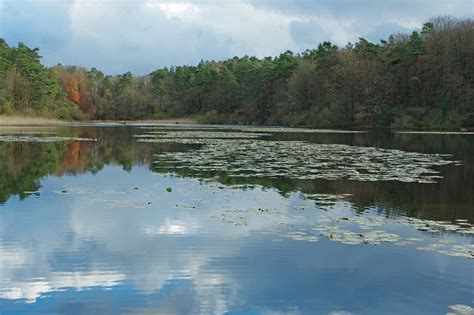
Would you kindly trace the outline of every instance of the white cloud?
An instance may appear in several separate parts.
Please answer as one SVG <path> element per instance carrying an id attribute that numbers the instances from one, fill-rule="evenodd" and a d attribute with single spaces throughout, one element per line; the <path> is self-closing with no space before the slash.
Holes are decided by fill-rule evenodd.
<path id="1" fill-rule="evenodd" d="M 278 12 L 274 12 L 255 7 L 241 0 L 225 1 L 210 3 L 202 6 L 201 23 L 214 30 L 217 34 L 231 38 L 232 46 L 232 53 L 236 55 L 256 55 L 261 57 L 268 55 L 277 54 L 281 52 L 283 47 L 289 47 L 286 49 L 291 49 L 295 48 L 288 30 L 292 17 Z"/>
<path id="2" fill-rule="evenodd" d="M 472 0 L 451 0 L 383 1 L 367 0 L 357 1 L 261 0 L 234 0 L 230 1 L 206 0 L 151 0 L 133 1 L 51 0 L 47 1 L 15 0 L 0 0 L 0 36 L 5 37 L 9 43 L 14 45 L 21 40 L 32 46 L 39 47 L 47 64 L 63 63 L 98 67 L 108 73 L 122 73 L 129 70 L 140 74 L 147 73 L 159 67 L 183 64 L 194 64 L 203 59 L 223 59 L 247 54 L 259 56 L 276 55 L 288 49 L 298 51 L 314 47 L 321 41 L 329 40 L 340 45 L 357 40 L 360 36 L 378 39 L 386 36 L 389 27 L 396 31 L 418 28 L 430 16 L 449 14 L 460 16 L 473 16 Z"/>
<path id="3" fill-rule="evenodd" d="M 174 17 L 182 19 L 186 19 L 193 16 L 198 15 L 200 11 L 199 7 L 190 3 L 183 3 L 163 2 L 165 3 L 159 2 L 154 1 L 145 3 L 145 7 L 152 8 L 156 6 L 162 10 L 165 14 L 168 19 L 174 18 Z"/>
<path id="4" fill-rule="evenodd" d="M 105 288 L 114 286 L 119 284 L 125 279 L 125 275 L 112 272 L 100 272 L 88 271 L 87 273 L 81 272 L 70 272 L 66 273 L 52 272 L 47 279 L 41 279 L 34 281 L 19 282 L 12 280 L 10 286 L 2 288 L 0 291 L 0 298 L 7 299 L 23 299 L 28 303 L 32 303 L 36 302 L 38 298 L 47 293 L 63 290 L 67 288 L 79 291 L 94 287 L 98 287 Z"/>

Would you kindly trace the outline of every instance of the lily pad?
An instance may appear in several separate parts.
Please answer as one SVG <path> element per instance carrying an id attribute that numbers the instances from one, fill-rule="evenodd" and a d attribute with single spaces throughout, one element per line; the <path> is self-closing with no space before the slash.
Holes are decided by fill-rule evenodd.
<path id="1" fill-rule="evenodd" d="M 301 179 L 349 180 L 368 181 L 393 181 L 427 183 L 435 183 L 437 179 L 441 177 L 433 167 L 455 163 L 447 159 L 449 155 L 428 154 L 367 147 L 352 146 L 340 144 L 319 144 L 296 141 L 274 141 L 238 139 L 184 138 L 179 138 L 174 134 L 173 138 L 166 138 L 166 134 L 159 134 L 155 139 L 145 139 L 152 142 L 174 142 L 192 144 L 201 144 L 202 146 L 196 150 L 184 152 L 163 152 L 155 155 L 155 163 L 161 167 L 178 168 L 188 168 L 197 172 L 219 171 L 226 172 L 229 177 L 283 177 Z"/>

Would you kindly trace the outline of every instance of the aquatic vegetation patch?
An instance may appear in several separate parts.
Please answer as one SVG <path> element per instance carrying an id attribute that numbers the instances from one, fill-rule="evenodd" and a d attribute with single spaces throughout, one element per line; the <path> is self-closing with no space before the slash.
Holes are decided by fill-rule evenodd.
<path id="1" fill-rule="evenodd" d="M 311 235 L 305 232 L 299 231 L 295 231 L 297 232 L 289 232 L 284 236 L 293 240 L 298 241 L 302 241 L 315 242 L 319 240 L 319 238 L 313 235 Z"/>
<path id="2" fill-rule="evenodd" d="M 348 130 L 326 129 L 319 129 L 303 128 L 281 127 L 243 127 L 241 130 L 252 132 L 263 132 L 286 133 L 333 133 L 350 134 L 365 133 L 368 131 L 358 130 Z"/>
<path id="3" fill-rule="evenodd" d="M 418 250 L 431 251 L 436 251 L 443 254 L 451 256 L 464 257 L 474 259 L 474 244 L 464 244 L 462 245 L 448 244 L 440 242 L 439 243 L 435 243 L 425 246 L 416 247 Z"/>
<path id="4" fill-rule="evenodd" d="M 474 132 L 470 131 L 398 131 L 395 133 L 402 134 L 417 134 L 436 135 L 474 135 Z"/>
<path id="5" fill-rule="evenodd" d="M 288 217 L 285 213 L 277 209 L 263 208 L 248 208 L 246 209 L 238 209 L 216 210 L 217 214 L 215 217 L 219 219 L 221 223 L 233 224 L 237 226 L 242 225 L 248 225 L 252 223 L 254 218 L 258 216 L 264 216 L 273 217 L 273 222 L 267 221 L 268 223 L 279 224 L 287 224 Z"/>
<path id="6" fill-rule="evenodd" d="M 347 197 L 351 196 L 351 194 L 331 194 L 313 193 L 311 194 L 307 193 L 303 195 L 306 198 L 306 202 L 299 205 L 296 209 L 301 209 L 303 210 L 309 207 L 316 205 L 318 209 L 328 210 L 333 207 L 338 203 L 336 202 L 345 201 Z"/>
<path id="7" fill-rule="evenodd" d="M 370 216 L 360 215 L 344 217 L 338 217 L 322 212 L 313 212 L 308 216 L 297 215 L 293 213 L 276 209 L 256 208 L 247 208 L 245 209 L 226 209 L 216 210 L 215 218 L 222 223 L 238 226 L 253 226 L 257 223 L 256 218 L 261 215 L 266 216 L 266 230 L 276 233 L 276 241 L 286 238 L 296 241 L 318 242 L 322 238 L 330 241 L 348 245 L 375 245 L 389 244 L 400 246 L 410 246 L 421 251 L 431 251 L 450 256 L 474 259 L 474 245 L 437 237 L 432 237 L 431 233 L 424 238 L 411 236 L 405 237 L 393 231 L 388 230 L 395 224 L 406 225 L 416 230 L 416 226 L 407 218 L 391 219 L 380 216 Z"/>
<path id="8" fill-rule="evenodd" d="M 345 134 L 366 133 L 367 131 L 363 130 L 321 129 L 306 128 L 290 127 L 257 127 L 234 125 L 195 125 L 193 126 L 161 126 L 141 127 L 142 129 L 153 130 L 202 130 L 217 129 L 234 130 L 238 130 L 246 132 L 265 133 L 341 133 Z"/>
<path id="9" fill-rule="evenodd" d="M 235 204 L 228 207 L 224 204 L 219 208 L 210 211 L 209 216 L 219 222 L 274 235 L 276 240 L 287 238 L 294 241 L 318 242 L 322 239 L 347 245 L 361 245 L 359 246 L 390 244 L 397 246 L 408 246 L 420 251 L 433 252 L 450 256 L 470 259 L 474 258 L 474 245 L 466 242 L 474 233 L 474 227 L 467 219 L 459 218 L 452 221 L 436 221 L 402 216 L 394 217 L 386 217 L 375 213 L 355 214 L 351 211 L 350 202 L 346 200 L 349 194 L 324 194 L 320 193 L 298 194 L 295 202 L 286 206 L 265 206 L 261 203 L 250 207 L 234 208 Z M 183 180 L 172 187 L 155 183 L 150 188 L 141 186 L 130 186 L 123 190 L 100 189 L 96 190 L 85 187 L 64 187 L 54 191 L 60 195 L 80 195 L 82 201 L 115 209 L 122 208 L 142 209 L 157 206 L 151 202 L 154 195 L 160 191 L 177 199 L 172 202 L 172 208 L 181 211 L 199 212 L 208 207 L 210 198 L 200 198 L 184 199 L 193 193 Z M 235 194 L 243 188 L 239 186 L 231 188 L 208 180 L 200 189 L 210 195 L 217 192 L 226 198 L 236 198 Z M 127 193 L 134 196 L 127 199 Z M 407 232 L 400 233 L 400 227 Z M 110 198 L 112 193 L 115 198 Z"/>
<path id="10" fill-rule="evenodd" d="M 354 215 L 347 211 L 345 215 L 339 211 L 339 215 L 333 211 L 313 211 L 317 210 L 325 210 L 324 206 L 318 205 L 316 198 L 333 202 L 344 207 L 346 195 L 310 194 L 313 199 L 306 198 L 302 203 L 293 205 L 286 210 L 271 208 L 261 208 L 253 207 L 249 208 L 217 209 L 213 211 L 215 219 L 222 223 L 237 226 L 247 226 L 257 230 L 261 222 L 258 218 L 263 216 L 265 224 L 265 231 L 274 233 L 275 237 L 274 241 L 280 241 L 286 238 L 296 241 L 318 242 L 322 239 L 347 245 L 374 246 L 386 244 L 391 244 L 395 246 L 408 246 L 421 251 L 431 251 L 450 256 L 474 259 L 474 245 L 464 242 L 464 237 L 471 238 L 470 234 L 465 231 L 474 231 L 474 227 L 464 219 L 454 222 L 426 220 L 401 216 L 393 218 L 377 215 L 360 214 Z M 419 230 L 419 226 L 430 225 L 430 230 L 436 230 L 436 234 L 430 231 Z M 399 235 L 400 228 L 406 231 Z M 408 231 L 403 226 L 410 228 Z M 457 238 L 446 238 L 452 236 Z M 424 233 L 424 237 L 419 236 Z"/>
<path id="11" fill-rule="evenodd" d="M 467 235 L 474 235 L 474 226 L 463 219 L 458 219 L 454 222 L 446 221 L 438 221 L 407 217 L 403 217 L 399 219 L 398 218 L 398 222 L 403 223 L 417 229 L 421 231 L 432 233 L 444 233 L 448 232 L 451 233 Z"/>
<path id="12" fill-rule="evenodd" d="M 103 199 L 99 201 L 105 202 L 108 207 L 113 208 L 146 208 L 146 207 L 145 203 L 141 203 L 135 202 L 131 200 L 111 200 Z"/>
<path id="13" fill-rule="evenodd" d="M 377 245 L 383 242 L 387 242 L 396 243 L 402 240 L 401 236 L 397 234 L 391 233 L 381 230 L 373 230 L 369 232 L 356 232 L 344 226 L 339 225 L 321 224 L 317 224 L 311 229 L 320 235 L 325 237 L 329 240 L 351 245 L 362 244 L 370 244 Z"/>
<path id="14" fill-rule="evenodd" d="M 388 218 L 381 216 L 367 216 L 357 215 L 345 218 L 339 218 L 338 220 L 344 219 L 353 223 L 363 230 L 368 230 L 386 225 L 392 223 L 398 223 L 419 231 L 430 235 L 446 233 L 447 234 L 463 236 L 471 236 L 474 232 L 474 227 L 471 223 L 457 221 L 453 223 L 448 221 L 438 221 L 416 218 L 402 216 L 394 218 Z M 413 238 L 408 241 L 419 241 L 422 239 Z"/>
<path id="15" fill-rule="evenodd" d="M 145 208 L 151 204 L 151 203 L 147 201 L 139 202 L 127 199 L 119 199 L 116 197 L 126 195 L 138 190 L 138 187 L 134 186 L 135 187 L 130 187 L 124 191 L 117 191 L 109 189 L 98 190 L 94 190 L 86 187 L 65 187 L 58 190 L 54 190 L 53 192 L 59 195 L 76 195 L 80 196 L 82 201 L 86 202 L 95 203 L 102 203 L 109 208 Z M 115 195 L 116 199 L 103 198 L 111 195 Z M 144 196 L 146 197 L 146 193 Z"/>
<path id="16" fill-rule="evenodd" d="M 267 136 L 271 136 L 271 134 L 263 133 L 239 132 L 230 132 L 208 131 L 152 131 L 145 134 L 134 135 L 134 137 L 142 139 L 155 139 L 158 137 L 161 139 L 259 139 Z"/>
<path id="17" fill-rule="evenodd" d="M 452 228 L 454 224 L 444 221 L 440 221 L 424 220 L 415 218 L 401 217 L 395 219 L 391 219 L 380 216 L 363 216 L 359 215 L 348 217 L 334 217 L 327 215 L 322 215 L 316 222 L 311 229 L 316 232 L 319 236 L 324 236 L 329 240 L 351 245 L 366 244 L 378 245 L 382 243 L 392 243 L 396 245 L 404 246 L 409 245 L 416 246 L 416 249 L 426 251 L 434 251 L 446 255 L 474 259 L 474 245 L 470 244 L 456 243 L 454 240 L 434 238 L 435 242 L 427 243 L 427 240 L 417 237 L 410 237 L 404 238 L 400 235 L 395 233 L 386 231 L 385 226 L 396 223 L 408 226 L 417 230 L 420 225 L 429 225 L 439 233 L 445 231 L 456 234 L 465 234 L 466 230 L 474 232 L 474 228 L 460 227 L 456 229 Z M 451 228 L 446 230 L 446 226 Z M 424 245 L 420 245 L 423 241 Z"/>
<path id="18" fill-rule="evenodd" d="M 442 176 L 432 167 L 458 163 L 447 159 L 451 155 L 430 154 L 369 147 L 352 146 L 341 144 L 319 144 L 296 141 L 272 141 L 256 140 L 180 138 L 167 139 L 163 136 L 145 140 L 152 142 L 166 142 L 175 141 L 179 143 L 196 144 L 202 144 L 200 148 L 187 152 L 163 152 L 155 155 L 155 163 L 161 167 L 178 168 L 187 168 L 198 172 L 219 171 L 226 172 L 228 176 L 243 177 L 284 177 L 298 179 L 353 180 L 362 181 L 393 181 L 427 183 L 434 183 Z"/>
<path id="19" fill-rule="evenodd" d="M 57 190 L 53 191 L 57 194 L 63 195 L 67 195 L 86 194 L 91 194 L 95 192 L 91 189 L 86 187 L 66 187 L 59 190 Z"/>

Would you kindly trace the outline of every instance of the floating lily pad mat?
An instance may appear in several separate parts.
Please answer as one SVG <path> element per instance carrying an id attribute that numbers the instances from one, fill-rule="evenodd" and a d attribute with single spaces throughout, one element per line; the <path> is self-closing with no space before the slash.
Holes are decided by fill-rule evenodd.
<path id="1" fill-rule="evenodd" d="M 398 131 L 395 133 L 404 134 L 417 134 L 436 135 L 474 135 L 474 132 L 466 131 Z"/>
<path id="2" fill-rule="evenodd" d="M 162 167 L 171 167 L 187 168 L 197 171 L 226 171 L 230 176 L 247 177 L 284 177 L 298 179 L 354 180 L 361 181 L 393 181 L 427 183 L 435 183 L 437 179 L 442 177 L 433 167 L 451 164 L 460 162 L 450 160 L 450 155 L 429 154 L 371 147 L 352 146 L 343 144 L 318 144 L 299 141 L 269 141 L 254 139 L 219 139 L 221 132 L 199 132 L 200 137 L 191 135 L 193 132 L 184 131 L 182 132 L 161 132 L 152 137 L 139 139 L 138 141 L 159 143 L 174 142 L 188 144 L 202 144 L 199 149 L 189 152 L 165 152 L 156 154 L 154 163 L 158 164 Z"/>
<path id="3" fill-rule="evenodd" d="M 156 185 L 150 187 L 134 186 L 122 190 L 100 189 L 93 189 L 86 187 L 63 187 L 53 192 L 64 197 L 79 196 L 83 206 L 99 207 L 103 209 L 156 209 L 155 203 L 149 201 L 157 196 L 174 192 L 178 193 L 172 208 L 178 211 L 190 211 L 201 216 L 209 215 L 217 222 L 251 230 L 264 228 L 267 233 L 273 235 L 276 240 L 287 238 L 296 241 L 317 242 L 323 240 L 349 245 L 358 245 L 362 246 L 390 244 L 400 246 L 409 246 L 423 252 L 436 252 L 444 255 L 474 259 L 474 245 L 464 242 L 474 236 L 474 226 L 465 219 L 458 219 L 453 222 L 429 220 L 404 216 L 386 217 L 371 213 L 355 215 L 350 209 L 349 195 L 294 193 L 289 199 L 299 197 L 299 203 L 288 207 L 268 207 L 261 203 L 254 207 L 235 207 L 240 203 L 223 204 L 213 209 L 208 208 L 213 195 L 217 192 L 222 196 L 237 196 L 242 193 L 240 188 L 231 188 L 209 181 L 197 187 L 204 195 L 204 199 L 192 198 L 194 191 L 185 187 L 185 179 L 177 179 L 174 190 Z M 261 192 L 263 187 L 257 185 L 250 191 Z M 330 207 L 335 210 L 326 212 Z"/>
<path id="4" fill-rule="evenodd" d="M 258 127 L 234 126 L 230 125 L 226 126 L 218 125 L 191 125 L 187 126 L 162 126 L 158 127 L 154 126 L 141 127 L 142 129 L 155 130 L 177 130 L 175 129 L 184 130 L 210 130 L 214 129 L 233 130 L 238 130 L 247 132 L 268 133 L 334 133 L 339 133 L 350 134 L 361 133 L 365 133 L 368 131 L 360 130 L 347 130 L 325 129 L 300 128 L 284 127 Z"/>
<path id="5" fill-rule="evenodd" d="M 135 137 L 140 138 L 149 138 L 153 139 L 158 136 L 162 138 L 171 139 L 181 139 L 185 138 L 190 139 L 251 139 L 259 139 L 267 136 L 271 136 L 271 134 L 262 133 L 240 132 L 222 132 L 214 131 L 216 132 L 202 131 L 167 131 L 169 132 L 161 131 L 152 131 L 145 134 L 139 135 L 135 135 Z"/>

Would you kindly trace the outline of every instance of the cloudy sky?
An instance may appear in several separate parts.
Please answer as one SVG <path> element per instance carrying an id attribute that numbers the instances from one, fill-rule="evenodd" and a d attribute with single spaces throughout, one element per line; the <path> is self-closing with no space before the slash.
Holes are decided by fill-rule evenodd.
<path id="1" fill-rule="evenodd" d="M 131 71 L 137 74 L 144 74 L 163 66 L 198 63 L 201 59 L 221 59 L 234 56 L 255 55 L 259 57 L 278 54 L 288 49 L 298 52 L 316 46 L 321 40 L 328 40 L 343 45 L 362 36 L 375 41 L 387 37 L 391 32 L 408 31 L 417 28 L 429 17 L 440 15 L 451 15 L 459 17 L 472 17 L 474 13 L 473 0 L 298 0 L 85 0 L 0 0 L 0 37 L 5 38 L 11 46 L 21 41 L 32 47 L 39 47 L 45 64 L 52 65 L 59 63 L 80 65 L 90 67 L 94 66 L 109 74 L 116 74 Z"/>

